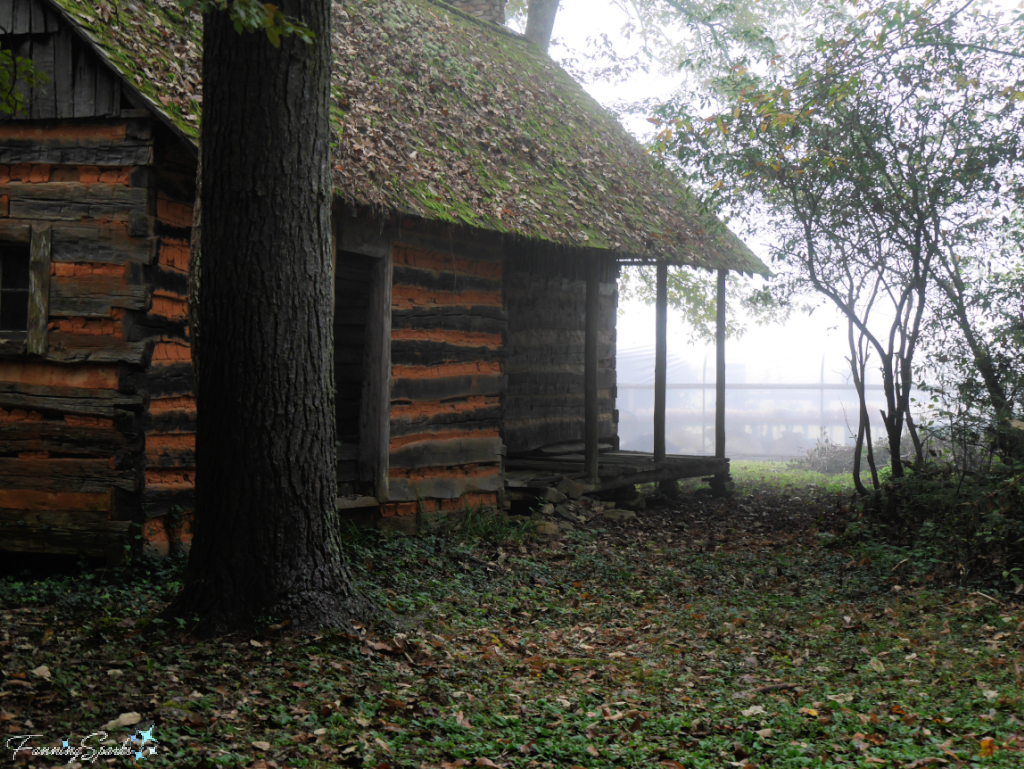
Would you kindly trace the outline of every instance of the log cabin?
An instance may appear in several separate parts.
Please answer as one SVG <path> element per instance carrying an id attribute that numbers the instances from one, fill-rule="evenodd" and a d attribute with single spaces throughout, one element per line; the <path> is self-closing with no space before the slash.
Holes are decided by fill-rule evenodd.
<path id="1" fill-rule="evenodd" d="M 586 464 L 596 469 L 598 451 L 617 449 L 615 398 L 616 281 L 622 264 L 688 265 L 700 269 L 765 273 L 767 268 L 719 222 L 701 213 L 690 191 L 662 167 L 560 67 L 523 37 L 502 27 L 505 2 L 418 0 L 337 0 L 334 5 L 333 132 L 335 339 L 339 506 L 353 515 L 400 517 L 501 503 L 507 459 L 561 444 L 585 444 Z M 161 551 L 188 540 L 193 495 L 196 411 L 187 319 L 187 279 L 201 108 L 201 18 L 172 0 L 0 0 L 0 45 L 47 76 L 21 85 L 15 112 L 0 119 L 0 550 L 109 556 L 140 540 Z"/>

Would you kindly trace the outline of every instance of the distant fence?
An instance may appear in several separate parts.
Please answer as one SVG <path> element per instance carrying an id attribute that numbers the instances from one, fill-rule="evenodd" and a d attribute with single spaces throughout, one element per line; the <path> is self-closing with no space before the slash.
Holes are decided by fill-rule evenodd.
<path id="1" fill-rule="evenodd" d="M 822 383 L 726 383 L 726 452 L 733 458 L 784 458 L 800 456 L 824 436 L 839 444 L 850 444 L 858 423 L 857 389 L 850 383 Z M 666 438 L 671 453 L 710 454 L 714 446 L 715 382 L 667 384 Z M 620 441 L 623 449 L 651 450 L 653 446 L 653 384 L 617 384 Z M 880 435 L 882 428 L 880 412 L 886 404 L 868 396 L 873 435 Z M 872 395 L 882 394 L 883 385 L 869 383 L 864 389 Z"/>

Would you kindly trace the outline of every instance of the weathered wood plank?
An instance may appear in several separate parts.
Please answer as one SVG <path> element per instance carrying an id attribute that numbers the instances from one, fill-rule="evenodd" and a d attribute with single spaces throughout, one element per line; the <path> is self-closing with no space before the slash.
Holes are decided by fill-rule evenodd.
<path id="1" fill-rule="evenodd" d="M 507 387 L 507 377 L 500 374 L 489 374 L 487 375 L 471 375 L 451 377 L 421 378 L 393 378 L 391 386 L 391 400 L 430 401 L 479 395 L 501 395 Z"/>
<path id="2" fill-rule="evenodd" d="M 342 251 L 347 251 L 355 254 L 377 258 L 382 258 L 390 254 L 390 234 L 386 231 L 382 232 L 378 229 L 350 225 L 347 221 L 340 223 L 338 237 L 339 262 L 343 259 Z"/>
<path id="3" fill-rule="evenodd" d="M 434 366 L 449 363 L 467 363 L 479 361 L 491 361 L 502 357 L 495 347 L 467 347 L 438 342 L 415 340 L 394 340 L 391 344 L 392 364 L 397 365 L 424 366 Z"/>
<path id="4" fill-rule="evenodd" d="M 60 28 L 60 23 L 58 18 L 48 7 L 45 11 L 45 31 L 48 33 L 52 33 L 57 32 Z"/>
<path id="5" fill-rule="evenodd" d="M 191 468 L 195 468 L 195 453 L 193 449 L 164 449 L 157 453 L 147 453 L 146 458 L 146 467 Z"/>
<path id="6" fill-rule="evenodd" d="M 70 277 L 53 277 L 50 282 L 50 315 L 57 317 L 110 317 L 112 308 L 117 307 L 126 309 L 141 310 L 148 309 L 150 303 L 149 288 L 143 285 L 126 285 L 120 276 L 98 275 L 87 275 Z"/>
<path id="7" fill-rule="evenodd" d="M 364 377 L 359 416 L 359 433 L 360 453 L 358 465 L 359 480 L 370 485 L 376 498 L 382 503 L 388 501 L 388 482 L 390 429 L 391 335 L 391 315 L 389 311 L 392 302 L 393 262 L 389 253 L 374 262 L 371 277 L 363 362 Z"/>
<path id="8" fill-rule="evenodd" d="M 456 412 L 440 411 L 427 415 L 417 416 L 412 418 L 392 417 L 390 424 L 390 434 L 394 437 L 420 433 L 433 428 L 458 425 L 466 429 L 492 430 L 499 429 L 503 426 L 503 408 L 499 405 L 495 405 L 489 408 L 483 408 L 470 411 L 460 411 Z"/>
<path id="9" fill-rule="evenodd" d="M 392 478 L 389 482 L 389 500 L 394 502 L 413 501 L 420 499 L 457 499 L 468 493 L 491 493 L 501 491 L 504 479 L 499 471 L 490 475 L 455 478 L 432 478 L 414 479 Z"/>
<path id="10" fill-rule="evenodd" d="M 110 390 L 20 384 L 9 382 L 0 382 L 0 407 L 7 409 L 23 409 L 29 411 L 53 412 L 85 416 L 97 416 L 113 419 L 119 409 L 140 410 L 144 401 L 141 395 L 126 395 Z"/>
<path id="11" fill-rule="evenodd" d="M 54 35 L 54 65 L 53 86 L 55 98 L 56 117 L 62 119 L 72 118 L 74 114 L 73 83 L 74 76 L 73 61 L 73 33 L 68 28 L 63 28 Z"/>
<path id="12" fill-rule="evenodd" d="M 47 184 L 12 183 L 0 186 L 0 195 L 10 196 L 9 217 L 17 219 L 77 221 L 87 219 L 129 222 L 134 216 L 146 216 L 148 204 L 148 191 L 144 189 L 125 187 L 118 185 L 86 185 L 69 182 L 52 182 Z"/>
<path id="13" fill-rule="evenodd" d="M 154 148 L 152 139 L 145 140 L 42 139 L 4 138 L 0 146 L 0 163 L 12 165 L 23 163 L 61 165 L 133 166 L 151 165 L 154 161 Z M 56 89 L 60 83 L 51 83 L 49 87 Z"/>
<path id="14" fill-rule="evenodd" d="M 7 488 L 36 489 L 59 492 L 90 493 L 101 493 L 113 487 L 134 491 L 137 484 L 137 473 L 132 469 L 111 469 L 109 459 L 51 458 L 41 459 L 0 457 L 0 485 Z"/>
<path id="15" fill-rule="evenodd" d="M 413 313 L 402 310 L 392 310 L 392 328 L 397 329 L 423 329 L 453 331 L 467 333 L 483 333 L 497 335 L 503 335 L 507 328 L 507 322 L 502 318 L 485 317 L 468 312 L 456 314 L 444 313 L 430 314 L 421 312 Z"/>
<path id="16" fill-rule="evenodd" d="M 125 521 L 110 521 L 101 513 L 73 512 L 33 512 L 21 510 L 0 510 L 0 550 L 11 552 L 23 552 L 45 554 L 79 554 L 89 556 L 109 555 L 118 550 L 127 542 L 132 523 Z"/>
<path id="17" fill-rule="evenodd" d="M 131 262 L 142 264 L 152 264 L 157 256 L 160 238 L 152 237 L 141 238 L 131 237 L 121 228 L 95 227 L 73 227 L 56 225 L 53 229 L 52 262 L 82 262 L 116 264 L 125 264 Z"/>
<path id="18" fill-rule="evenodd" d="M 52 119 L 56 117 L 55 94 L 52 74 L 54 67 L 55 49 L 53 37 L 49 35 L 33 38 L 32 49 L 32 60 L 35 67 L 41 72 L 46 73 L 49 78 L 49 82 L 39 84 L 32 89 L 31 95 L 30 114 L 33 119 Z M 45 16 L 42 12 L 42 6 L 37 3 L 35 7 L 39 9 L 39 18 L 33 21 L 34 28 L 38 25 L 45 28 Z"/>
<path id="19" fill-rule="evenodd" d="M 146 517 L 150 519 L 166 515 L 174 509 L 191 510 L 195 508 L 195 496 L 194 489 L 190 487 L 178 488 L 155 487 L 149 484 L 143 493 L 142 507 Z"/>
<path id="20" fill-rule="evenodd" d="M 95 115 L 102 117 L 110 116 L 115 114 L 114 94 L 115 80 L 105 66 L 97 67 L 95 91 Z"/>
<path id="21" fill-rule="evenodd" d="M 97 63 L 91 51 L 87 51 L 84 47 L 79 47 L 77 53 L 74 69 L 74 118 L 95 116 L 95 96 Z"/>
<path id="22" fill-rule="evenodd" d="M 424 289 L 450 292 L 469 291 L 499 291 L 501 287 L 501 281 L 453 272 L 437 272 L 405 266 L 395 266 L 394 271 L 394 279 L 395 285 L 409 285 Z"/>
<path id="23" fill-rule="evenodd" d="M 119 378 L 119 388 L 122 393 L 143 394 L 153 398 L 192 395 L 195 387 L 194 373 L 190 362 L 172 364 L 154 365 L 143 371 L 123 366 Z"/>
<path id="24" fill-rule="evenodd" d="M 448 255 L 467 260 L 493 262 L 504 261 L 506 254 L 506 250 L 502 242 L 496 238 L 488 243 L 486 235 L 478 231 L 468 238 L 451 231 L 443 235 L 432 235 L 424 233 L 416 233 L 405 230 L 393 231 L 391 238 L 392 248 L 407 247 Z"/>
<path id="25" fill-rule="evenodd" d="M 147 434 L 158 433 L 195 433 L 197 428 L 197 412 L 193 409 L 178 409 L 159 412 L 145 412 L 140 421 L 141 427 Z"/>
<path id="26" fill-rule="evenodd" d="M 11 34 L 13 29 L 14 0 L 0 0 L 0 35 L 4 35 Z"/>
<path id="27" fill-rule="evenodd" d="M 61 420 L 43 420 L 36 422 L 23 422 L 5 423 L 0 433 L 0 453 L 43 452 L 80 455 L 111 456 L 120 454 L 132 447 L 141 448 L 141 441 L 131 438 L 111 427 L 73 425 Z"/>
<path id="28" fill-rule="evenodd" d="M 46 32 L 46 27 L 45 12 L 41 3 L 37 0 L 33 0 L 30 11 L 31 19 L 31 31 L 33 35 L 39 35 Z"/>
<path id="29" fill-rule="evenodd" d="M 48 347 L 49 297 L 50 267 L 52 234 L 50 226 L 33 228 L 30 249 L 29 282 L 29 298 L 26 345 L 28 354 L 41 355 L 46 354 Z"/>
<path id="30" fill-rule="evenodd" d="M 31 31 L 31 18 L 32 4 L 33 0 L 13 0 L 13 19 L 11 29 L 11 33 L 16 35 L 29 34 Z"/>
<path id="31" fill-rule="evenodd" d="M 445 440 L 428 440 L 407 444 L 390 452 L 390 466 L 394 468 L 413 469 L 417 468 L 492 463 L 501 461 L 502 442 L 500 437 L 484 437 L 480 438 L 465 438 Z"/>
<path id="32" fill-rule="evenodd" d="M 46 354 L 47 360 L 65 363 L 113 363 L 122 362 L 141 366 L 146 362 L 147 354 L 151 352 L 152 346 L 147 340 L 133 342 L 108 336 L 77 334 L 50 331 L 49 336 L 49 344 Z"/>
<path id="33" fill-rule="evenodd" d="M 392 315 L 396 322 L 400 319 L 402 324 L 411 324 L 432 319 L 453 318 L 476 318 L 483 320 L 507 321 L 508 317 L 504 308 L 496 305 L 472 305 L 468 306 L 449 306 L 431 307 L 427 306 L 392 309 Z M 408 327 L 407 325 L 397 326 L 395 327 Z"/>
<path id="34" fill-rule="evenodd" d="M 8 242 L 27 243 L 31 243 L 32 226 L 28 223 L 15 222 L 8 220 L 6 221 L 0 220 L 0 239 Z"/>

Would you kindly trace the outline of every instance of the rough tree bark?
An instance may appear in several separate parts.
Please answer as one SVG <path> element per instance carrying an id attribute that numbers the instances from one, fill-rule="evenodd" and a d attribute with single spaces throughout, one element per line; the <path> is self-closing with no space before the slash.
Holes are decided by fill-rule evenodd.
<path id="1" fill-rule="evenodd" d="M 226 12 L 213 12 L 204 17 L 204 109 L 202 139 L 202 278 L 199 284 L 198 324 L 204 334 L 199 354 L 196 519 L 184 590 L 168 610 L 174 616 L 199 619 L 197 634 L 213 635 L 248 629 L 257 618 L 287 619 L 296 630 L 343 624 L 364 605 L 354 590 L 342 555 L 336 517 L 335 425 L 332 375 L 331 186 L 329 164 L 330 0 L 281 0 L 281 11 L 304 22 L 316 38 L 311 45 L 292 35 L 274 49 L 264 33 L 237 33 Z"/>
<path id="2" fill-rule="evenodd" d="M 529 0 L 527 23 L 525 36 L 544 51 L 548 50 L 555 20 L 561 0 Z"/>

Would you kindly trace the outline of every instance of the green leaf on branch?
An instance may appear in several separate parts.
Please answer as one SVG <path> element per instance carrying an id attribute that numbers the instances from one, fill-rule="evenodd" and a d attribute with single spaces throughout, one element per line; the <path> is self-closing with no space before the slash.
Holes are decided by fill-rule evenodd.
<path id="1" fill-rule="evenodd" d="M 280 47 L 282 38 L 294 36 L 308 44 L 313 41 L 314 35 L 307 25 L 297 19 L 285 15 L 276 5 L 269 3 L 262 3 L 257 0 L 179 0 L 183 9 L 187 10 L 197 5 L 202 14 L 227 11 L 238 33 L 264 31 L 270 43 L 276 48 Z"/>

